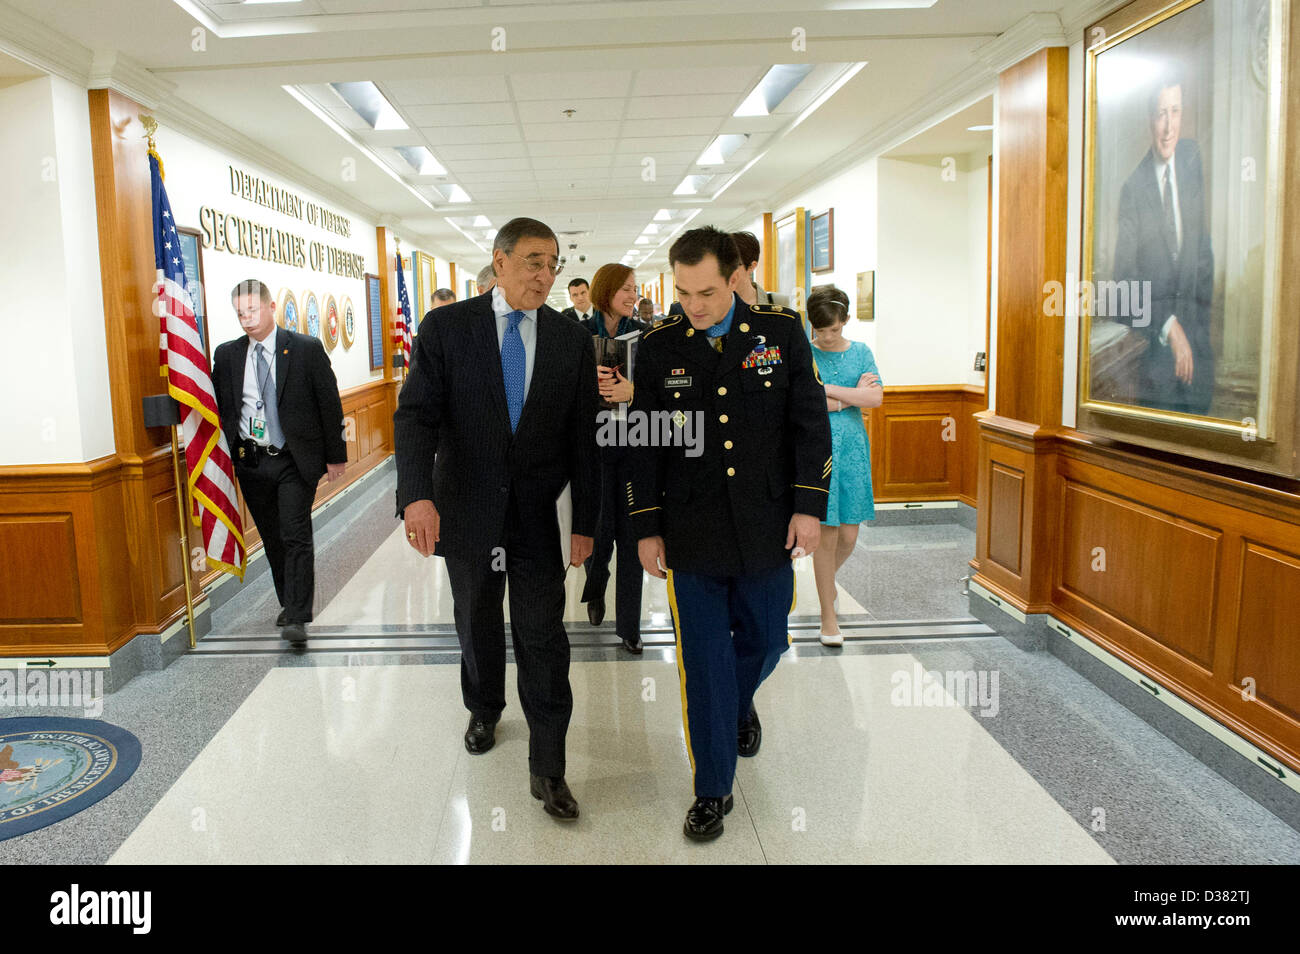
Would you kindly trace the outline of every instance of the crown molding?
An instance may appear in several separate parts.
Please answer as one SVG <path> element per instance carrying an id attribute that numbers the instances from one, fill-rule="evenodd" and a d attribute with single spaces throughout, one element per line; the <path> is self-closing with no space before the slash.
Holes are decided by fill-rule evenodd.
<path id="1" fill-rule="evenodd" d="M 1132 1 L 1130 0 L 1079 0 L 1062 10 L 1059 14 L 1065 36 L 1070 44 L 1082 40 L 1085 29 L 1100 20 L 1112 12 Z"/>
<path id="2" fill-rule="evenodd" d="M 1026 16 L 996 38 L 975 50 L 975 55 L 994 73 L 1000 73 L 1043 48 L 1069 45 L 1060 18 L 1054 13 L 1034 13 Z"/>
<path id="3" fill-rule="evenodd" d="M 94 52 L 86 84 L 88 89 L 110 88 L 127 96 L 145 108 L 156 110 L 160 104 L 172 96 L 175 85 L 158 77 L 135 61 L 117 51 L 109 50 L 99 50 Z"/>
<path id="4" fill-rule="evenodd" d="M 0 51 L 45 72 L 56 75 L 86 87 L 92 61 L 92 52 L 87 48 L 8 5 L 0 1 Z"/>

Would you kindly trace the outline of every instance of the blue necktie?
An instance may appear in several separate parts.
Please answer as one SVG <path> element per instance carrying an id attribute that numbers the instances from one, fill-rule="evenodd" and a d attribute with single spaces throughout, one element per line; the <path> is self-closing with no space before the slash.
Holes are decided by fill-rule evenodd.
<path id="1" fill-rule="evenodd" d="M 525 316 L 524 312 L 516 310 L 507 315 L 508 322 L 503 338 L 501 349 L 502 368 L 512 433 L 516 430 L 524 403 L 525 389 L 526 354 L 518 326 Z"/>
<path id="2" fill-rule="evenodd" d="M 262 410 L 266 424 L 266 436 L 271 446 L 284 447 L 284 439 L 278 415 L 278 399 L 274 381 L 271 377 L 268 360 L 262 343 L 256 343 L 255 348 L 255 366 L 258 382 L 259 396 L 263 404 Z"/>

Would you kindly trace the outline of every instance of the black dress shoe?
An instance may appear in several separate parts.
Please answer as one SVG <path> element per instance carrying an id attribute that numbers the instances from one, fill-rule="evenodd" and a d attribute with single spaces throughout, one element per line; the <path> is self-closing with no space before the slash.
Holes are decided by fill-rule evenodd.
<path id="1" fill-rule="evenodd" d="M 282 638 L 290 642 L 290 644 L 296 647 L 302 647 L 306 645 L 307 641 L 307 635 L 303 624 L 295 622 L 285 625 L 282 630 Z"/>
<path id="2" fill-rule="evenodd" d="M 563 777 L 541 777 L 530 773 L 530 791 L 533 797 L 543 801 L 545 811 L 554 817 L 564 820 L 575 820 L 579 814 L 579 807 Z"/>
<path id="3" fill-rule="evenodd" d="M 605 614 L 605 603 L 603 598 L 599 598 L 588 602 L 588 617 L 591 625 L 598 626 L 603 622 Z"/>
<path id="4" fill-rule="evenodd" d="M 687 813 L 684 825 L 684 833 L 688 838 L 701 841 L 710 840 L 721 835 L 724 829 L 723 818 L 733 809 L 734 801 L 733 795 L 728 795 L 724 798 L 698 797 Z"/>
<path id="5" fill-rule="evenodd" d="M 495 745 L 495 728 L 496 722 L 483 720 L 471 716 L 464 738 L 465 746 L 468 752 L 472 754 L 482 754 L 488 751 Z"/>
<path id="6" fill-rule="evenodd" d="M 740 724 L 738 731 L 738 754 L 743 757 L 753 757 L 759 750 L 762 737 L 761 725 L 755 708 L 751 707 L 748 719 Z"/>
<path id="7" fill-rule="evenodd" d="M 277 616 L 275 624 L 277 627 L 282 628 L 287 625 L 286 610 L 282 608 Z"/>
<path id="8" fill-rule="evenodd" d="M 626 638 L 622 639 L 621 644 L 625 650 L 634 655 L 639 655 L 643 653 L 643 645 L 639 633 L 630 639 Z"/>

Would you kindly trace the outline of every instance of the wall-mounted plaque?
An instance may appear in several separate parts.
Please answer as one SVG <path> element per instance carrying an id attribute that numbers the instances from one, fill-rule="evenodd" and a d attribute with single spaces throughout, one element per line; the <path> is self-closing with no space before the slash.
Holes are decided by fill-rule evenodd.
<path id="1" fill-rule="evenodd" d="M 349 296 L 344 296 L 341 305 L 341 328 L 342 338 L 345 350 L 351 349 L 355 339 L 355 316 L 353 304 Z"/>
<path id="2" fill-rule="evenodd" d="M 332 294 L 325 297 L 323 321 L 323 340 L 328 351 L 332 351 L 338 345 L 340 334 L 340 318 L 336 298 Z"/>
<path id="3" fill-rule="evenodd" d="M 302 302 L 303 332 L 309 336 L 320 339 L 322 330 L 320 304 L 314 292 L 306 291 L 303 296 Z"/>
<path id="4" fill-rule="evenodd" d="M 280 295 L 276 312 L 277 324 L 289 331 L 301 332 L 301 316 L 298 302 L 292 291 L 288 289 L 282 289 Z"/>

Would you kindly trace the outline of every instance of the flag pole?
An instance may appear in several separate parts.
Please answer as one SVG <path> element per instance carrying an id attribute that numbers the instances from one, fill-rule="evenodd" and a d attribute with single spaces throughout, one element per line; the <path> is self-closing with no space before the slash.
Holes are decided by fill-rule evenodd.
<path id="1" fill-rule="evenodd" d="M 190 567 L 190 553 L 187 506 L 190 502 L 187 491 L 187 480 L 181 469 L 177 431 L 178 424 L 173 424 L 170 428 L 173 475 L 176 492 L 186 611 L 190 650 L 196 648 L 196 635 L 192 577 Z M 154 135 L 158 127 L 156 119 L 149 115 L 139 115 L 146 134 L 148 149 L 156 154 Z M 161 158 L 159 164 L 161 171 Z"/>
<path id="2" fill-rule="evenodd" d="M 193 586 L 190 565 L 190 550 L 187 515 L 185 509 L 187 498 L 185 483 L 182 478 L 176 425 L 170 428 L 174 480 L 176 488 L 184 580 L 185 598 L 189 636 L 189 649 L 196 649 L 196 632 L 194 618 Z"/>

